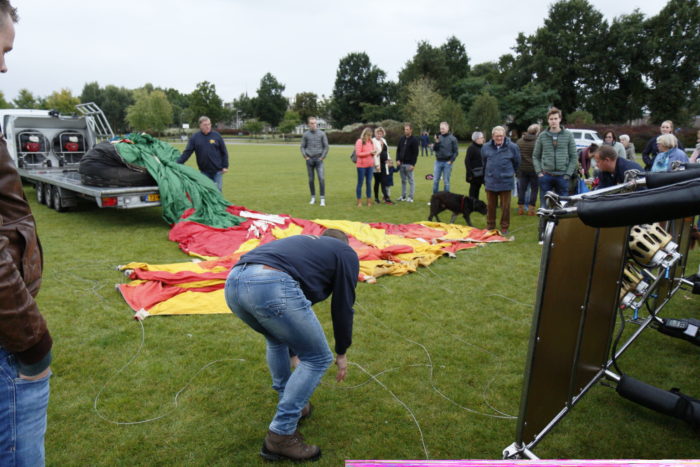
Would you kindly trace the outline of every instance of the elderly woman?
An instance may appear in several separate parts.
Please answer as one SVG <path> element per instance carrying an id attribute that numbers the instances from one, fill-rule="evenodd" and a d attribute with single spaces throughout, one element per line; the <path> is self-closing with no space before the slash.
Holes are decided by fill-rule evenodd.
<path id="1" fill-rule="evenodd" d="M 372 206 L 371 191 L 371 185 L 372 175 L 374 171 L 374 160 L 375 150 L 372 138 L 372 129 L 368 127 L 362 131 L 361 136 L 355 143 L 355 153 L 357 157 L 356 163 L 357 175 L 356 195 L 357 201 L 357 208 L 362 206 L 361 194 L 363 182 L 366 182 L 366 196 L 367 206 Z"/>
<path id="2" fill-rule="evenodd" d="M 636 158 L 635 146 L 631 141 L 629 135 L 625 134 L 619 136 L 619 140 L 625 149 L 625 154 L 627 159 L 634 161 Z"/>
<path id="3" fill-rule="evenodd" d="M 395 204 L 390 200 L 389 185 L 389 166 L 393 164 L 388 152 L 388 146 L 385 137 L 385 130 L 381 127 L 376 127 L 372 141 L 374 145 L 374 170 L 373 174 L 374 180 L 374 195 L 376 204 L 381 202 L 378 195 L 380 185 L 383 195 L 383 201 L 387 204 Z"/>
<path id="4" fill-rule="evenodd" d="M 651 172 L 665 172 L 671 170 L 671 163 L 677 161 L 684 163 L 688 163 L 688 158 L 684 151 L 678 149 L 678 145 L 677 138 L 672 134 L 664 134 L 656 138 L 656 142 L 659 151 L 654 160 Z"/>
<path id="5" fill-rule="evenodd" d="M 655 157 L 660 151 L 657 145 L 657 137 L 652 137 L 647 143 L 642 152 L 642 158 L 645 164 L 645 170 L 649 171 L 653 165 Z M 668 134 L 673 134 L 674 128 L 673 121 L 667 120 L 661 123 L 660 130 L 661 135 Z M 682 150 L 685 148 L 678 142 L 677 147 Z"/>
<path id="6" fill-rule="evenodd" d="M 483 133 L 479 131 L 473 132 L 471 137 L 472 143 L 467 150 L 465 159 L 466 175 L 466 180 L 470 185 L 469 192 L 469 196 L 478 200 L 480 189 L 484 182 L 483 162 L 481 156 L 481 149 L 485 141 Z"/>
<path id="7" fill-rule="evenodd" d="M 623 144 L 618 141 L 615 132 L 611 130 L 606 130 L 603 136 L 603 145 L 608 145 L 613 147 L 617 153 L 617 157 L 622 159 L 626 158 L 626 153 Z"/>
<path id="8" fill-rule="evenodd" d="M 700 129 L 697 133 L 697 143 L 694 151 L 691 156 L 689 160 L 689 162 L 694 163 L 699 163 L 698 159 L 700 158 Z"/>
<path id="9" fill-rule="evenodd" d="M 501 216 L 500 225 L 502 235 L 507 234 L 510 220 L 510 207 L 511 195 L 514 185 L 514 176 L 520 164 L 520 151 L 518 146 L 505 136 L 505 127 L 497 126 L 492 129 L 492 139 L 483 145 L 481 153 L 485 178 L 485 187 L 487 198 L 487 229 L 491 230 L 495 228 L 497 204 L 501 205 Z"/>

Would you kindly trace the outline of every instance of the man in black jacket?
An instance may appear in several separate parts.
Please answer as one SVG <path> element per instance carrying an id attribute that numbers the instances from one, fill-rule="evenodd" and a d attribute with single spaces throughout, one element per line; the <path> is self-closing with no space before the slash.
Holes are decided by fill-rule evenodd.
<path id="1" fill-rule="evenodd" d="M 417 137 L 413 135 L 413 126 L 409 123 L 404 124 L 404 135 L 400 138 L 397 149 L 397 155 L 396 159 L 401 179 L 402 187 L 402 194 L 398 201 L 413 202 L 415 190 L 414 171 L 419 151 L 419 141 Z M 406 187 L 408 182 L 410 188 L 408 197 Z"/>

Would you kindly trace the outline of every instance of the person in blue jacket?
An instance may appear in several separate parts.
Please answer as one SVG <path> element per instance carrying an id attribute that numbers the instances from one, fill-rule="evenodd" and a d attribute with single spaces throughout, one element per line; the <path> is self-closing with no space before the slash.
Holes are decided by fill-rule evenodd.
<path id="1" fill-rule="evenodd" d="M 520 164 L 520 151 L 518 146 L 505 136 L 506 132 L 505 127 L 497 126 L 492 129 L 492 139 L 482 146 L 481 153 L 484 169 L 484 181 L 487 198 L 487 229 L 495 229 L 496 211 L 500 199 L 501 211 L 501 233 L 505 235 L 508 231 L 510 220 L 510 208 L 511 194 L 514 187 L 515 174 Z"/>
<path id="2" fill-rule="evenodd" d="M 347 370 L 346 350 L 351 346 L 356 284 L 359 272 L 359 258 L 348 244 L 347 236 L 341 230 L 327 229 L 322 236 L 296 235 L 265 244 L 243 255 L 231 271 L 225 284 L 225 296 L 228 306 L 242 321 L 265 337 L 267 346 L 267 360 L 272 379 L 272 387 L 278 392 L 279 400 L 276 413 L 270 425 L 260 453 L 267 460 L 309 461 L 318 459 L 322 453 L 317 446 L 306 444 L 297 427 L 299 420 L 311 414 L 312 408 L 309 399 L 333 360 L 323 329 L 311 306 L 325 299 L 332 294 L 331 313 L 335 342 L 337 372 L 336 381 L 344 381 Z M 293 373 L 290 368 L 290 350 L 300 361 Z"/>
<path id="3" fill-rule="evenodd" d="M 225 142 L 219 133 L 212 130 L 212 125 L 210 119 L 204 115 L 199 118 L 199 125 L 200 131 L 194 134 L 190 139 L 185 149 L 176 162 L 182 164 L 187 161 L 193 152 L 195 152 L 198 167 L 200 171 L 214 182 L 220 191 L 222 191 L 223 181 L 223 174 L 228 172 L 229 162 L 228 154 Z"/>

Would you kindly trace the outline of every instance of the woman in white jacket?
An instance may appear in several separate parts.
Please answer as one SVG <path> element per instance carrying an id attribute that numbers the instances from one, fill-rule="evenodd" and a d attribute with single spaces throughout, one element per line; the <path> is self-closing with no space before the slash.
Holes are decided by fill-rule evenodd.
<path id="1" fill-rule="evenodd" d="M 374 132 L 375 136 L 372 140 L 374 145 L 374 195 L 376 203 L 380 203 L 378 194 L 380 185 L 382 189 L 384 203 L 389 204 L 394 204 L 390 198 L 389 182 L 390 174 L 390 168 L 393 164 L 388 151 L 388 145 L 385 139 L 385 130 L 381 127 L 377 127 Z"/>

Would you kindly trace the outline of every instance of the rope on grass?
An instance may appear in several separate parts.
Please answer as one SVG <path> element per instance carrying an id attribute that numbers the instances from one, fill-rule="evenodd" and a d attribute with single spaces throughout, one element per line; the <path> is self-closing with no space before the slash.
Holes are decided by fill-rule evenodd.
<path id="1" fill-rule="evenodd" d="M 233 358 L 215 360 L 206 364 L 196 371 L 188 381 L 175 395 L 173 401 L 175 405 L 171 409 L 159 416 L 147 419 L 135 421 L 121 421 L 113 420 L 102 414 L 98 408 L 98 403 L 101 395 L 107 386 L 139 356 L 145 344 L 145 329 L 142 320 L 135 320 L 139 323 L 141 331 L 141 340 L 138 349 L 130 359 L 121 368 L 108 378 L 95 397 L 93 404 L 93 409 L 98 417 L 107 422 L 117 425 L 134 425 L 148 423 L 164 418 L 174 412 L 178 407 L 178 401 L 179 397 L 190 385 L 195 378 L 203 371 L 209 367 L 221 362 L 228 361 L 238 361 L 243 362 L 247 360 L 243 359 L 231 359 Z"/>

